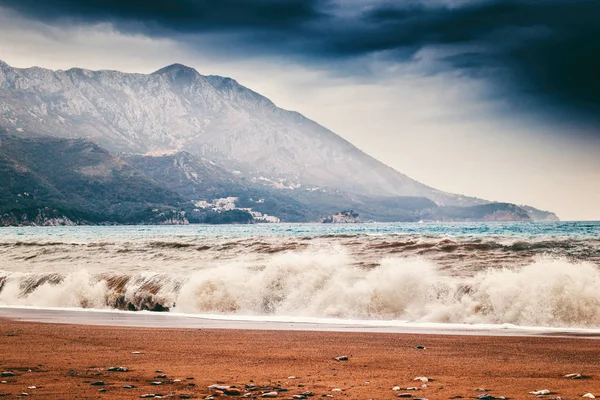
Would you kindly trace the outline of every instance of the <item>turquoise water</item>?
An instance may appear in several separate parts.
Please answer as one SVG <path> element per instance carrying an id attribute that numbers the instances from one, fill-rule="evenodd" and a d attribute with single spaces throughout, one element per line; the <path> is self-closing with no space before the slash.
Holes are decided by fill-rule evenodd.
<path id="1" fill-rule="evenodd" d="M 273 236 L 310 237 L 329 235 L 422 235 L 426 237 L 444 237 L 467 238 L 499 237 L 528 239 L 561 238 L 586 239 L 600 239 L 600 221 L 587 222 L 501 223 L 372 223 L 350 224 L 282 224 L 232 225 L 147 226 L 87 226 L 65 227 L 16 227 L 0 228 L 0 240 L 41 239 L 51 240 L 66 238 L 75 240 L 132 239 L 203 237 L 208 238 L 236 238 L 260 236 L 265 237 Z"/>

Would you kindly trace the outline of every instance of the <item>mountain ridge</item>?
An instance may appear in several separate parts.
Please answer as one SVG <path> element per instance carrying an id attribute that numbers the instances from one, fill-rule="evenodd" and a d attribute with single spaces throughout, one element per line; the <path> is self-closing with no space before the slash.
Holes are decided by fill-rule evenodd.
<path id="1" fill-rule="evenodd" d="M 297 191 L 328 190 L 368 203 L 368 198 L 418 197 L 433 200 L 437 206 L 474 206 L 491 203 L 485 200 L 441 191 L 414 180 L 375 159 L 331 131 L 297 112 L 280 109 L 269 99 L 229 78 L 214 75 L 204 76 L 193 68 L 174 63 L 149 74 L 135 74 L 109 70 L 95 71 L 77 68 L 54 71 L 37 67 L 18 69 L 0 61 L 0 125 L 14 135 L 29 137 L 46 135 L 69 139 L 82 137 L 95 140 L 113 153 L 135 156 L 176 153 L 182 151 L 210 160 L 225 170 L 239 173 L 241 178 L 249 180 L 265 180 Z"/>

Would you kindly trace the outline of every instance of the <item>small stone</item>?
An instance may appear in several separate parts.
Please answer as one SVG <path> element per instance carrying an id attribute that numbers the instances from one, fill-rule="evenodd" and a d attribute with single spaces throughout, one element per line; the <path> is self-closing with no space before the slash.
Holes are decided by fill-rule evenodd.
<path id="1" fill-rule="evenodd" d="M 139 398 L 155 398 L 156 396 L 156 394 L 144 394 L 139 396 L 141 397 Z"/>
<path id="2" fill-rule="evenodd" d="M 28 389 L 35 389 L 38 387 L 34 386 L 29 386 Z"/>
<path id="3" fill-rule="evenodd" d="M 20 396 L 25 397 L 29 396 L 29 394 L 25 392 L 24 392 L 20 394 Z"/>
<path id="4" fill-rule="evenodd" d="M 153 381 L 151 382 L 150 383 L 150 384 L 155 386 L 162 385 L 162 382 L 158 381 Z"/>
<path id="5" fill-rule="evenodd" d="M 583 379 L 583 377 L 582 375 L 577 373 L 572 373 L 574 374 L 570 374 L 564 375 L 565 378 L 574 379 Z"/>
<path id="6" fill-rule="evenodd" d="M 550 390 L 544 389 L 545 390 L 540 390 L 529 392 L 530 394 L 539 395 L 547 395 L 551 394 Z"/>
<path id="7" fill-rule="evenodd" d="M 10 371 L 5 371 L 0 374 L 1 377 L 11 377 L 15 376 L 14 372 Z"/>
<path id="8" fill-rule="evenodd" d="M 262 397 L 265 398 L 274 398 L 278 396 L 278 392 L 274 391 L 270 392 L 267 392 L 262 394 Z"/>
<path id="9" fill-rule="evenodd" d="M 411 398 L 412 396 L 412 394 L 408 393 L 400 393 L 402 394 L 398 394 L 397 397 L 402 398 Z"/>
<path id="10" fill-rule="evenodd" d="M 242 393 L 241 389 L 231 387 L 224 390 L 223 390 L 226 395 L 233 396 L 238 396 L 242 394 Z"/>
<path id="11" fill-rule="evenodd" d="M 595 396 L 591 393 L 587 393 L 583 395 L 582 396 L 582 397 L 587 398 L 595 398 Z"/>
<path id="12" fill-rule="evenodd" d="M 137 355 L 142 353 L 138 351 L 134 351 L 130 353 L 132 354 Z"/>
<path id="13" fill-rule="evenodd" d="M 412 380 L 414 381 L 418 381 L 426 383 L 429 382 L 429 378 L 425 377 L 417 377 Z"/>
<path id="14" fill-rule="evenodd" d="M 213 390 L 218 390 L 222 391 L 230 388 L 228 387 L 230 386 L 221 385 L 217 384 L 213 384 L 213 385 L 208 386 L 208 389 Z"/>
<path id="15" fill-rule="evenodd" d="M 184 394 L 180 394 L 179 397 L 181 399 L 190 399 L 193 397 L 190 395 Z"/>
<path id="16" fill-rule="evenodd" d="M 292 399 L 297 399 L 301 400 L 302 399 L 306 399 L 306 396 L 299 394 L 298 395 L 294 395 L 293 394 Z"/>
<path id="17" fill-rule="evenodd" d="M 118 366 L 120 367 L 109 367 L 107 370 L 107 371 L 112 372 L 128 372 L 128 368 Z"/>
<path id="18" fill-rule="evenodd" d="M 414 347 L 416 348 L 414 349 L 425 350 L 426 348 L 426 347 L 422 345 L 418 345 Z"/>
<path id="19" fill-rule="evenodd" d="M 412 390 L 410 391 L 420 390 L 420 388 L 416 387 L 408 387 L 404 390 Z"/>
<path id="20" fill-rule="evenodd" d="M 342 392 L 342 389 L 338 388 L 334 388 L 333 390 L 332 388 L 332 392 Z"/>
<path id="21" fill-rule="evenodd" d="M 132 389 L 135 387 L 131 385 L 125 385 L 123 386 L 122 387 L 122 388 L 127 389 Z"/>
<path id="22" fill-rule="evenodd" d="M 489 391 L 488 389 L 482 388 L 474 388 L 473 391 L 477 391 L 484 392 Z"/>
<path id="23" fill-rule="evenodd" d="M 102 388 L 98 390 L 100 391 L 98 392 L 102 393 L 107 392 L 107 389 L 106 388 Z"/>
<path id="24" fill-rule="evenodd" d="M 296 379 L 296 376 L 290 376 L 287 378 L 291 380 Z"/>
<path id="25" fill-rule="evenodd" d="M 91 383 L 92 386 L 103 386 L 105 385 L 104 381 L 96 381 Z"/>
<path id="26" fill-rule="evenodd" d="M 307 392 L 303 392 L 302 395 L 306 397 L 313 397 L 314 395 L 314 393 L 309 391 L 305 391 Z"/>
<path id="27" fill-rule="evenodd" d="M 7 384 L 7 381 L 1 381 L 0 383 L 3 384 Z"/>
<path id="28" fill-rule="evenodd" d="M 349 357 L 344 355 L 344 356 L 335 357 L 335 360 L 338 361 L 348 361 Z"/>
<path id="29" fill-rule="evenodd" d="M 394 386 L 392 389 L 392 391 L 399 391 L 402 389 L 398 386 Z"/>

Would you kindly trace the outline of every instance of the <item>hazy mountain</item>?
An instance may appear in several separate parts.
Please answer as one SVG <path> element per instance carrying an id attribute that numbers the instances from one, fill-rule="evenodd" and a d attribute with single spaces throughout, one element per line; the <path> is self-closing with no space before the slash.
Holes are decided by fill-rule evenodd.
<path id="1" fill-rule="evenodd" d="M 115 156 L 98 144 L 88 139 L 65 139 L 41 136 L 26 139 L 0 133 L 0 225 L 16 225 L 95 224 L 118 223 L 122 224 L 145 223 L 155 224 L 252 222 L 251 214 L 239 210 L 214 212 L 209 208 L 198 208 L 197 203 L 202 200 L 210 202 L 223 197 L 237 197 L 236 206 L 269 215 L 274 215 L 288 222 L 316 221 L 327 215 L 337 214 L 341 208 L 355 209 L 364 220 L 393 221 L 443 220 L 450 221 L 501 220 L 531 220 L 526 211 L 512 204 L 493 203 L 467 207 L 439 206 L 425 197 L 372 197 L 327 190 L 306 191 L 278 189 L 263 181 L 254 182 L 216 166 L 211 162 L 186 152 L 157 156 Z"/>
<path id="2" fill-rule="evenodd" d="M 67 71 L 53 71 L 36 67 L 24 69 L 13 68 L 0 61 L 0 126 L 10 134 L 45 142 L 44 136 L 74 139 L 86 138 L 94 141 L 65 142 L 47 158 L 46 170 L 62 171 L 68 166 L 62 158 L 77 144 L 96 147 L 107 159 L 87 170 L 83 155 L 73 166 L 83 180 L 66 182 L 58 176 L 39 178 L 39 182 L 47 182 L 66 199 L 63 204 L 81 205 L 89 200 L 93 204 L 103 200 L 103 220 L 112 221 L 124 217 L 107 206 L 112 201 L 122 204 L 122 176 L 135 177 L 137 188 L 144 191 L 142 183 L 152 189 L 140 195 L 138 205 L 154 203 L 166 208 L 188 209 L 192 201 L 231 196 L 240 197 L 239 206 L 278 216 L 286 221 L 313 221 L 345 209 L 355 209 L 363 220 L 393 221 L 511 219 L 518 220 L 551 219 L 553 214 L 541 214 L 533 208 L 527 211 L 515 206 L 442 192 L 415 181 L 367 155 L 334 133 L 297 113 L 278 108 L 270 100 L 228 78 L 201 75 L 194 69 L 176 64 L 150 74 L 128 74 L 115 71 L 92 71 L 74 68 Z M 97 192 L 98 196 L 108 195 L 105 200 L 94 199 L 91 191 L 86 198 L 75 198 L 70 183 L 85 184 L 91 169 L 94 179 L 107 187 L 115 184 L 116 193 L 106 190 Z M 35 141 L 23 142 L 35 154 Z M 10 175 L 17 176 L 19 170 L 11 167 Z"/>
<path id="3" fill-rule="evenodd" d="M 353 193 L 381 196 L 423 196 L 445 205 L 475 205 L 483 201 L 436 190 L 413 180 L 367 155 L 334 133 L 297 113 L 278 108 L 268 99 L 228 78 L 201 75 L 196 70 L 178 64 L 167 67 L 148 75 L 123 73 L 114 71 L 92 71 L 74 68 L 67 71 L 52 71 L 39 68 L 17 69 L 0 62 L 0 125 L 8 128 L 11 133 L 32 132 L 67 138 L 85 137 L 94 139 L 112 151 L 140 154 L 185 151 L 204 157 L 229 170 L 237 170 L 247 177 L 285 178 L 289 183 L 334 188 Z"/>

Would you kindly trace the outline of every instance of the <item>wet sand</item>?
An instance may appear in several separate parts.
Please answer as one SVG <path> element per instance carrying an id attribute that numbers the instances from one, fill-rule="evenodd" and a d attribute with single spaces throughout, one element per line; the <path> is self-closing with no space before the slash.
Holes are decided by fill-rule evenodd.
<path id="1" fill-rule="evenodd" d="M 369 399 L 393 399 L 399 393 L 410 393 L 415 397 L 444 400 L 454 396 L 470 398 L 480 395 L 474 388 L 486 388 L 492 395 L 518 399 L 537 398 L 528 392 L 538 389 L 547 389 L 564 399 L 575 399 L 588 392 L 600 395 L 600 342 L 594 339 L 571 337 L 427 335 L 365 332 L 339 332 L 279 330 L 251 330 L 188 328 L 158 328 L 56 324 L 0 319 L 0 371 L 14 371 L 14 376 L 1 378 L 0 393 L 12 398 L 24 392 L 33 397 L 48 399 L 131 399 L 147 393 L 204 398 L 209 394 L 208 386 L 216 383 L 244 388 L 247 384 L 288 389 L 277 396 L 281 399 L 311 390 L 317 398 L 329 393 L 336 398 Z M 407 387 L 420 386 L 424 383 L 412 381 L 420 375 L 432 379 L 419 391 L 391 391 L 394 386 Z M 568 373 L 586 374 L 588 379 L 574 380 L 563 378 Z M 108 372 L 110 366 L 126 366 L 129 372 Z M 335 361 L 334 356 L 349 355 L 349 361 Z M 105 386 L 92 386 L 95 381 L 103 381 Z M 163 382 L 158 387 L 150 384 L 154 381 Z M 424 350 L 415 349 L 417 345 L 426 346 Z M 338 387 L 343 392 L 331 392 Z M 125 385 L 136 386 L 126 390 Z"/>

